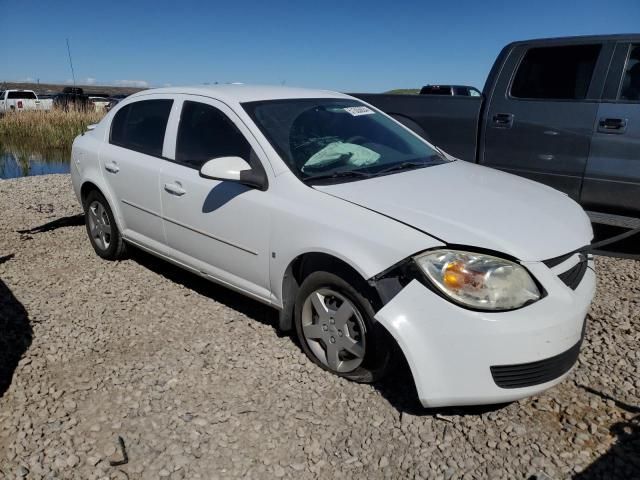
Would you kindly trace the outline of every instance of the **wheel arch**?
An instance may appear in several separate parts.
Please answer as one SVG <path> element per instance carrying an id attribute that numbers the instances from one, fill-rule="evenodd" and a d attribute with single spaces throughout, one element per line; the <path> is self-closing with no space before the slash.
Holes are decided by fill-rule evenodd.
<path id="1" fill-rule="evenodd" d="M 87 180 L 81 185 L 80 192 L 80 199 L 83 206 L 88 195 L 91 191 L 95 190 L 99 192 L 104 196 L 104 194 L 101 190 L 98 185 L 91 181 Z"/>
<path id="2" fill-rule="evenodd" d="M 305 278 L 310 274 L 317 271 L 325 271 L 337 275 L 346 280 L 358 283 L 353 287 L 359 289 L 371 302 L 375 310 L 381 307 L 380 297 L 375 289 L 368 283 L 366 278 L 355 267 L 345 260 L 329 253 L 314 251 L 300 254 L 290 261 L 285 270 L 282 281 L 282 289 L 281 296 L 282 306 L 279 317 L 279 329 L 283 331 L 291 330 L 293 326 L 294 305 L 298 290 Z"/>
<path id="3" fill-rule="evenodd" d="M 119 207 L 115 201 L 112 201 L 113 198 L 110 190 L 107 185 L 91 176 L 90 176 L 82 180 L 79 191 L 80 193 L 80 201 L 83 208 L 84 208 L 84 204 L 88 194 L 94 190 L 100 193 L 104 197 L 112 211 L 118 227 L 122 232 L 122 219 Z"/>

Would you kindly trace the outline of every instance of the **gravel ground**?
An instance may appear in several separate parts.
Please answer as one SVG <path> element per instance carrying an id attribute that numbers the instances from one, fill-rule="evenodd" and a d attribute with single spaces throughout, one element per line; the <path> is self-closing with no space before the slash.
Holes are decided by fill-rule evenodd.
<path id="1" fill-rule="evenodd" d="M 563 384 L 538 397 L 502 406 L 431 411 L 419 407 L 405 367 L 389 382 L 374 387 L 350 383 L 326 373 L 311 364 L 291 338 L 277 335 L 271 310 L 136 251 L 127 261 L 111 263 L 100 260 L 90 248 L 67 175 L 0 181 L 0 478 L 169 478 L 174 479 L 255 478 L 519 478 L 640 479 L 640 261 L 597 257 L 598 293 L 590 313 L 587 338 L 577 367 Z M 122 437 L 129 462 L 111 466 L 124 458 L 117 437 Z"/>

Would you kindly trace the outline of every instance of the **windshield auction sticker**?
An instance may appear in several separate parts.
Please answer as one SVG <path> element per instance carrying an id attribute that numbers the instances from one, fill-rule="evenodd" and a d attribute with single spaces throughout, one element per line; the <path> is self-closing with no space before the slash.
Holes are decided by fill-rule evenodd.
<path id="1" fill-rule="evenodd" d="M 374 114 L 375 112 L 367 107 L 365 106 L 360 106 L 356 107 L 345 107 L 344 110 L 349 113 L 353 116 L 357 116 Z"/>

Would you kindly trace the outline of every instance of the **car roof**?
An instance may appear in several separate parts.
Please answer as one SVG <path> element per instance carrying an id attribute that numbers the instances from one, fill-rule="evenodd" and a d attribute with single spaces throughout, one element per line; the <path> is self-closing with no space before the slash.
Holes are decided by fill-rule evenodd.
<path id="1" fill-rule="evenodd" d="M 242 103 L 256 101 L 283 99 L 314 98 L 351 98 L 344 94 L 327 90 L 300 88 L 284 86 L 253 85 L 239 84 L 223 84 L 221 85 L 211 85 L 176 87 L 159 88 L 146 90 L 134 94 L 127 98 L 141 97 L 152 94 L 184 94 L 199 95 L 214 98 L 223 101 L 234 103 Z"/>

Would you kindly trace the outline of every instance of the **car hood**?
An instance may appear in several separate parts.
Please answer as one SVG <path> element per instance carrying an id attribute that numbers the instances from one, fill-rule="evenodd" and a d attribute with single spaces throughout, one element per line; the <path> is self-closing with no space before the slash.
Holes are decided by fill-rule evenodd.
<path id="1" fill-rule="evenodd" d="M 318 190 L 397 220 L 449 244 L 487 249 L 505 253 L 524 261 L 538 261 L 553 258 L 589 244 L 593 236 L 591 225 L 587 216 L 580 206 L 566 195 L 545 185 L 496 170 L 462 161 L 454 161 L 445 164 L 356 181 L 336 184 L 313 186 Z"/>

